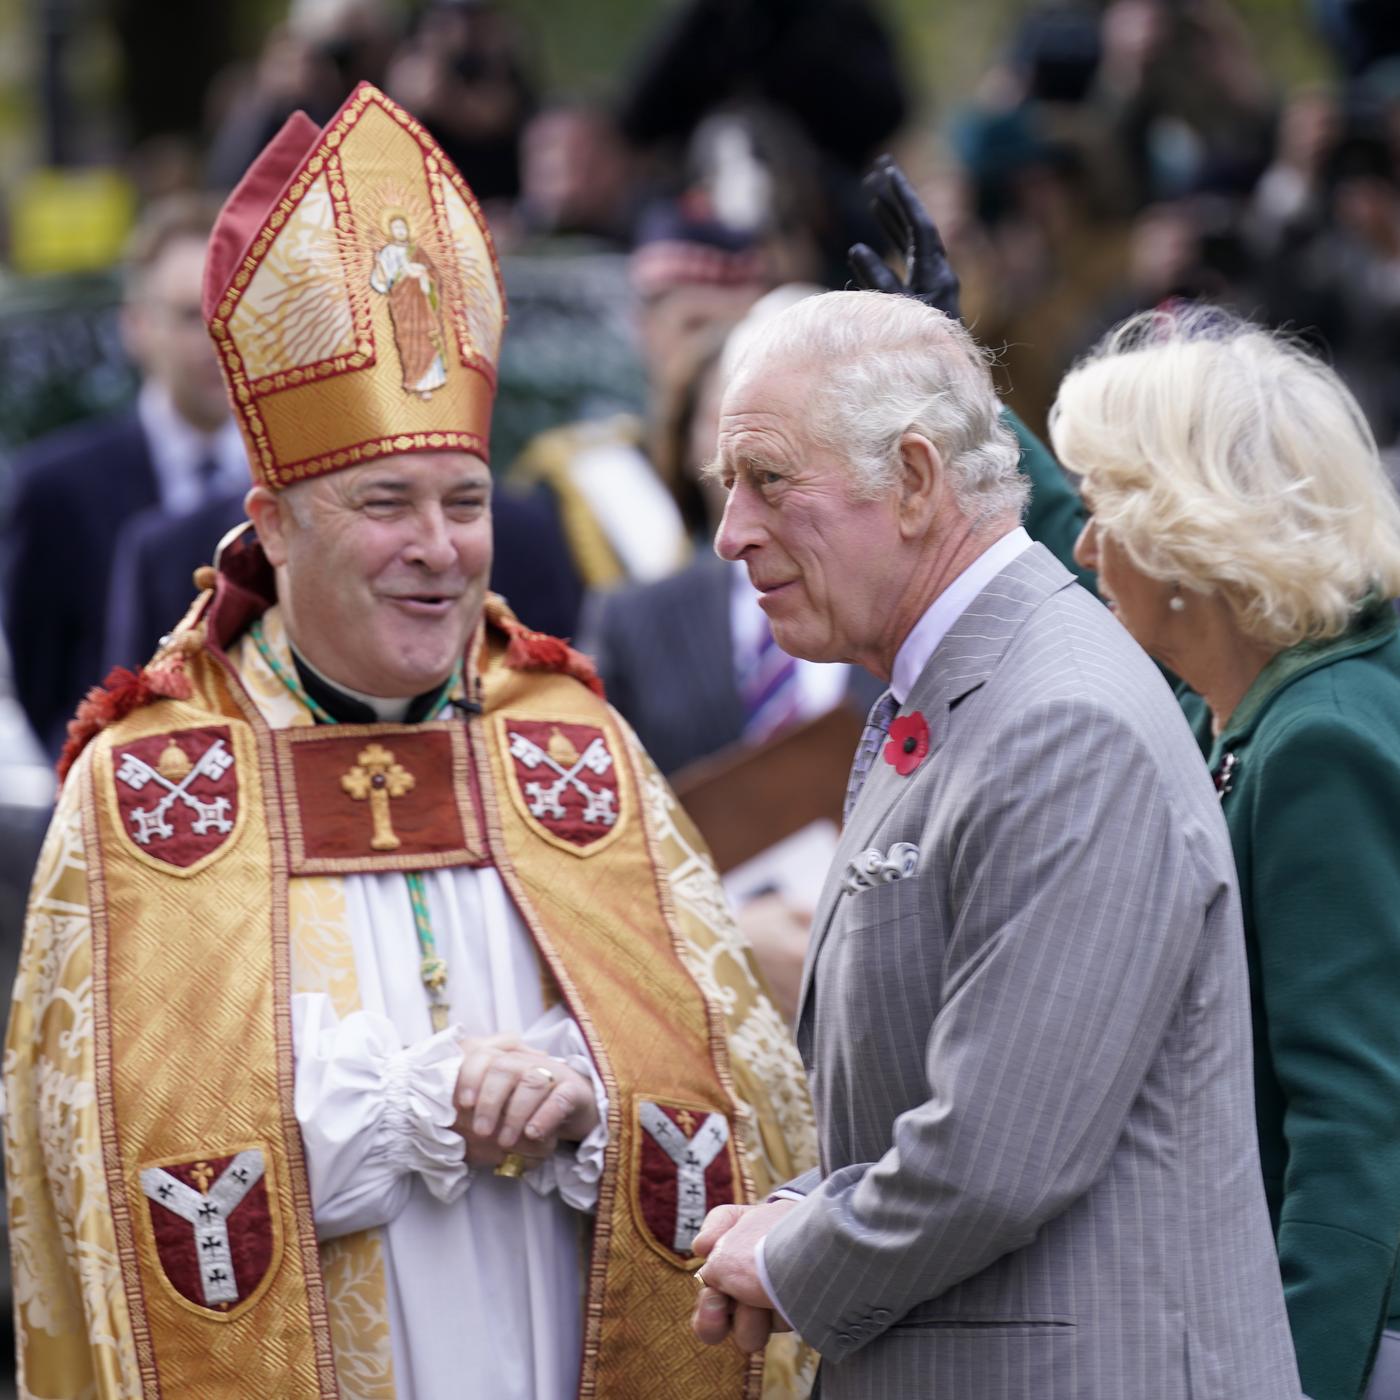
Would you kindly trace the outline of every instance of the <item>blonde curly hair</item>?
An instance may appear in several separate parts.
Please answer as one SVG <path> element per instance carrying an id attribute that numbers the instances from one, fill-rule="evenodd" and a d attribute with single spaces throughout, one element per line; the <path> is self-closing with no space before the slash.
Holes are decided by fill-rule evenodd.
<path id="1" fill-rule="evenodd" d="M 1400 506 L 1359 405 L 1334 371 L 1291 341 L 1213 307 L 1194 307 L 1137 315 L 1108 334 L 1063 380 L 1049 420 L 1052 444 L 1063 465 L 1081 477 L 1099 529 L 1121 546 L 1137 569 L 1152 577 L 1226 599 L 1246 636 L 1279 648 L 1341 635 L 1369 594 L 1400 595 Z"/>

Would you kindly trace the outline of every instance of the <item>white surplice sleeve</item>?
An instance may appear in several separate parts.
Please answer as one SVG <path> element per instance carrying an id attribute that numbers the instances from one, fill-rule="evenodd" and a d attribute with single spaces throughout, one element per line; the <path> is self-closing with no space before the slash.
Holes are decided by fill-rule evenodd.
<path id="1" fill-rule="evenodd" d="M 340 1020 L 326 995 L 307 993 L 292 996 L 295 1075 L 294 1102 L 305 1150 L 317 1236 L 323 1240 L 389 1223 L 405 1208 L 415 1173 L 439 1201 L 450 1202 L 461 1196 L 470 1182 L 463 1137 L 455 1130 L 454 1091 L 462 1060 L 462 1027 L 451 1027 L 405 1048 L 392 1021 L 382 1015 L 359 1010 Z"/>
<path id="2" fill-rule="evenodd" d="M 420 1176 L 433 1197 L 447 1204 L 459 1198 L 471 1184 L 463 1137 L 455 1130 L 454 1093 L 462 1060 L 462 1026 L 453 1026 L 405 1048 L 393 1023 L 384 1015 L 358 1010 L 340 1020 L 324 993 L 292 996 L 296 1112 L 304 1143 L 317 1235 L 323 1240 L 389 1223 L 408 1202 L 413 1175 Z M 591 1082 L 598 1112 L 598 1125 L 581 1143 L 565 1145 L 523 1177 L 541 1196 L 557 1190 L 564 1203 L 583 1213 L 594 1209 L 607 1141 L 608 1099 L 578 1026 L 560 1005 L 544 1013 L 521 1037 L 532 1048 L 558 1058 Z"/>

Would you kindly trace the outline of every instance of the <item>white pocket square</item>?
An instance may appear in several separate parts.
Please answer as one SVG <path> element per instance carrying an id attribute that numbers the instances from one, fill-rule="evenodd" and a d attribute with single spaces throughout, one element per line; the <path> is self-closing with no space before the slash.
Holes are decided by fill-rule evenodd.
<path id="1" fill-rule="evenodd" d="M 887 853 L 874 848 L 867 849 L 848 862 L 841 887 L 846 893 L 855 894 L 882 884 L 892 883 L 912 875 L 917 868 L 920 852 L 912 843 L 900 842 L 890 847 Z"/>

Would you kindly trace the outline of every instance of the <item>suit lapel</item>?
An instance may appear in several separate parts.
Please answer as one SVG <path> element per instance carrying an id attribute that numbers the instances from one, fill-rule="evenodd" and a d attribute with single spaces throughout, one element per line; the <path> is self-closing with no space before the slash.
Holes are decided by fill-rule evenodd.
<path id="1" fill-rule="evenodd" d="M 128 498 L 125 519 L 143 509 L 160 504 L 160 488 L 150 444 L 138 414 L 133 410 L 121 424 L 118 454 L 130 464 L 121 473 L 112 472 L 107 479 L 117 489 L 126 491 Z"/>
<path id="2" fill-rule="evenodd" d="M 884 759 L 883 750 L 877 755 L 842 834 L 815 911 L 805 963 L 797 1024 L 800 1028 L 807 1013 L 816 962 L 840 904 L 847 864 L 871 845 L 875 834 L 897 802 L 918 793 L 921 780 L 928 781 L 950 732 L 952 708 L 983 684 L 1000 662 L 1017 631 L 1045 598 L 1074 582 L 1073 576 L 1041 545 L 1033 544 L 988 583 L 955 621 L 930 658 L 898 715 L 922 712 L 930 728 L 930 751 L 916 772 L 904 778 Z"/>

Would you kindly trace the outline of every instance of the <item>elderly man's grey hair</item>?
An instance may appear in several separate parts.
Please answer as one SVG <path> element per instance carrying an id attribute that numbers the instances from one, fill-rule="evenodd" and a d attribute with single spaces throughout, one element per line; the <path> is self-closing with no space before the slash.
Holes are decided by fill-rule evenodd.
<path id="1" fill-rule="evenodd" d="M 866 291 L 842 291 L 808 297 L 753 330 L 734 366 L 734 378 L 747 377 L 777 361 L 820 367 L 806 430 L 816 443 L 849 461 L 855 495 L 869 500 L 890 490 L 898 480 L 900 439 L 911 430 L 929 439 L 941 454 L 960 511 L 977 524 L 1022 511 L 1029 485 L 1019 469 L 1019 445 L 1004 423 L 985 354 L 959 323 L 911 298 Z"/>

